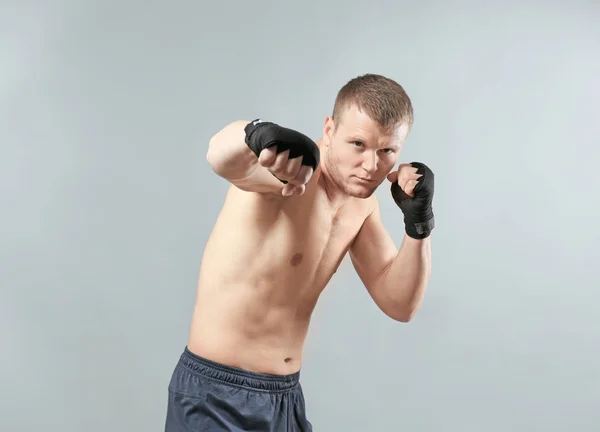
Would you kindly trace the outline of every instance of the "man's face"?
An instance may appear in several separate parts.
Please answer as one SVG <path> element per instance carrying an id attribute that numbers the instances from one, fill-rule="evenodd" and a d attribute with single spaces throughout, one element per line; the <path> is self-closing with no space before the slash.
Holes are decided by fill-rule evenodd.
<path id="1" fill-rule="evenodd" d="M 341 120 L 337 118 L 337 124 L 328 116 L 324 127 L 323 142 L 325 147 L 324 162 L 329 178 L 342 192 L 357 198 L 368 198 L 385 179 L 388 173 L 394 168 L 404 141 L 408 133 L 408 125 L 401 125 L 393 130 L 385 130 L 376 122 L 354 105 L 344 111 Z"/>

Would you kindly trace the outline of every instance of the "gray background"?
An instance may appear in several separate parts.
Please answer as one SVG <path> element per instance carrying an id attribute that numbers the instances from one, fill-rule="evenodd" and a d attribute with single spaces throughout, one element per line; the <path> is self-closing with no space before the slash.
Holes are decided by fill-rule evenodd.
<path id="1" fill-rule="evenodd" d="M 318 138 L 338 88 L 355 75 L 376 71 L 402 83 L 414 102 L 417 122 L 400 159 L 425 161 L 435 171 L 437 228 L 433 236 L 433 273 L 424 305 L 412 324 L 394 323 L 375 308 L 347 259 L 321 298 L 311 327 L 302 374 L 309 416 L 317 431 L 596 431 L 600 429 L 600 343 L 598 242 L 600 211 L 598 180 L 600 5 L 595 1 L 547 2 L 377 2 L 307 1 L 293 3 L 173 1 L 169 2 L 56 0 L 48 2 L 3 1 L 0 10 L 0 186 L 1 190 L 0 357 L 0 431 L 159 431 L 163 428 L 167 382 L 187 338 L 202 251 L 228 185 L 212 173 L 204 159 L 209 137 L 229 121 L 263 116 Z M 378 190 L 384 221 L 399 246 L 403 233 L 402 217 L 385 188 Z"/>

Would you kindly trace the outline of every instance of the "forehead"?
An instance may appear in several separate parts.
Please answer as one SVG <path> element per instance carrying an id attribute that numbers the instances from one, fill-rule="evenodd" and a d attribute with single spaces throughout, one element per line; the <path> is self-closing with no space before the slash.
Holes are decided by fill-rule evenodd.
<path id="1" fill-rule="evenodd" d="M 395 128 L 391 129 L 383 129 L 380 124 L 375 121 L 364 112 L 354 105 L 345 110 L 338 126 L 339 131 L 344 135 L 352 138 L 359 139 L 375 144 L 392 145 L 401 145 L 408 134 L 409 128 L 407 124 L 402 124 Z"/>

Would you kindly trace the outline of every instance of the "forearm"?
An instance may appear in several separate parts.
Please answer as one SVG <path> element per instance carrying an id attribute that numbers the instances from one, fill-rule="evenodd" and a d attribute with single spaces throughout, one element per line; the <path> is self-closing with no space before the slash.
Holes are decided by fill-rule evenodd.
<path id="1" fill-rule="evenodd" d="M 410 321 L 421 305 L 431 273 L 431 236 L 424 239 L 415 239 L 406 235 L 396 256 L 381 276 L 378 287 L 385 302 L 385 312 L 394 319 L 404 322 Z"/>
<path id="2" fill-rule="evenodd" d="M 302 194 L 319 161 L 319 149 L 316 143 L 306 136 L 297 131 L 257 119 L 251 122 L 243 120 L 236 121 L 228 125 L 211 138 L 206 158 L 214 172 L 227 180 L 241 190 L 278 196 L 278 198 Z"/>
<path id="3" fill-rule="evenodd" d="M 245 135 L 244 128 L 249 122 L 244 120 L 240 120 L 231 123 L 226 126 L 211 138 L 206 156 L 208 162 L 215 173 L 228 180 L 242 179 L 251 176 L 258 166 L 258 160 L 256 156 L 245 142 Z"/>

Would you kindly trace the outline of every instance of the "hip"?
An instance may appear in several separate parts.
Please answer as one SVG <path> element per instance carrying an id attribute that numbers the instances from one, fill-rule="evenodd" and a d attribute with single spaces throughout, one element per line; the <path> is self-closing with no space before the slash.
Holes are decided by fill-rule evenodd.
<path id="1" fill-rule="evenodd" d="M 312 427 L 306 416 L 305 400 L 300 382 L 300 372 L 281 375 L 254 372 L 216 362 L 195 354 L 186 347 L 179 359 L 169 383 L 169 396 L 165 431 L 244 430 L 279 431 L 311 431 Z"/>

